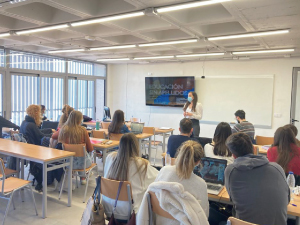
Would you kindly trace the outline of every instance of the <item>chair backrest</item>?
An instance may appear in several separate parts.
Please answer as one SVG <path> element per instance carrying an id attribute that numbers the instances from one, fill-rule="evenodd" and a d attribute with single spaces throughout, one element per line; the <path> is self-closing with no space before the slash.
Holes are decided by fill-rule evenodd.
<path id="1" fill-rule="evenodd" d="M 227 225 L 256 225 L 258 224 L 251 223 L 244 221 L 241 220 L 234 217 L 229 217 L 227 223 Z"/>
<path id="2" fill-rule="evenodd" d="M 123 135 L 123 134 L 110 133 L 109 135 L 109 139 L 111 140 L 120 141 L 120 140 Z"/>
<path id="3" fill-rule="evenodd" d="M 153 127 L 144 127 L 143 129 L 143 133 L 151 134 L 154 135 L 155 133 L 155 128 Z"/>
<path id="4" fill-rule="evenodd" d="M 260 136 L 256 136 L 256 144 L 259 145 L 270 145 L 274 143 L 274 137 L 268 137 Z"/>
<path id="5" fill-rule="evenodd" d="M 104 106 L 104 118 L 108 118 L 111 119 L 110 108 L 106 106 Z"/>
<path id="6" fill-rule="evenodd" d="M 41 128 L 43 129 L 50 128 L 56 130 L 58 126 L 59 122 L 55 121 L 43 121 Z"/>
<path id="7" fill-rule="evenodd" d="M 147 195 L 148 205 L 152 206 L 150 207 L 149 208 L 150 213 L 149 217 L 152 218 L 152 214 L 153 212 L 158 215 L 169 219 L 176 220 L 173 216 L 166 211 L 161 208 L 158 200 L 154 192 L 148 192 Z"/>
<path id="8" fill-rule="evenodd" d="M 101 186 L 100 190 L 101 194 L 107 197 L 112 199 L 116 199 L 120 182 L 120 181 L 113 180 L 101 177 Z M 130 207 L 129 206 L 128 213 L 128 221 L 130 217 L 132 209 L 132 194 L 131 183 L 128 181 L 124 181 L 122 186 L 120 192 L 118 200 L 121 201 L 127 201 Z M 114 205 L 114 200 L 113 203 Z"/>
<path id="9" fill-rule="evenodd" d="M 111 122 L 101 122 L 101 128 L 104 129 L 108 129 L 109 126 Z"/>
<path id="10" fill-rule="evenodd" d="M 253 145 L 253 153 L 254 155 L 258 155 L 259 153 L 259 147 L 255 145 Z"/>
<path id="11" fill-rule="evenodd" d="M 86 144 L 65 144 L 64 142 L 63 146 L 63 150 L 73 152 L 75 152 L 75 156 L 73 157 L 85 157 L 86 153 Z"/>
<path id="12" fill-rule="evenodd" d="M 129 120 L 132 122 L 140 122 L 140 119 L 138 118 L 133 118 L 133 117 Z"/>
<path id="13" fill-rule="evenodd" d="M 103 131 L 96 130 L 92 130 L 92 136 L 95 138 L 105 139 L 105 132 Z"/>

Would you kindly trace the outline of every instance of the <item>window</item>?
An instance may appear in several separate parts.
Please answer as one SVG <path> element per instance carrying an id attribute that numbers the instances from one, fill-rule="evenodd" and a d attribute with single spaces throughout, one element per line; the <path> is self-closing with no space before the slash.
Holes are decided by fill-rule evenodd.
<path id="1" fill-rule="evenodd" d="M 84 62 L 76 61 L 68 61 L 68 73 L 74 74 L 89 75 L 93 75 L 94 71 L 93 70 L 93 63 Z"/>
<path id="2" fill-rule="evenodd" d="M 46 117 L 50 120 L 58 121 L 58 116 L 61 115 L 61 110 L 63 106 L 63 79 L 61 78 L 46 77 L 42 77 L 41 80 L 41 104 L 46 106 Z"/>
<path id="3" fill-rule="evenodd" d="M 0 67 L 4 67 L 5 65 L 5 54 L 3 49 L 0 49 Z"/>
<path id="4" fill-rule="evenodd" d="M 94 64 L 94 74 L 95 76 L 99 76 L 106 77 L 106 65 L 100 64 Z"/>
<path id="5" fill-rule="evenodd" d="M 31 54 L 23 52 L 15 51 L 10 51 L 10 67 L 13 68 L 24 69 L 37 70 L 44 71 L 57 72 L 64 73 L 66 69 L 65 68 L 65 60 L 63 59 L 50 57 L 46 56 Z"/>
<path id="6" fill-rule="evenodd" d="M 69 78 L 68 81 L 68 105 L 69 105 L 74 108 L 76 109 L 77 107 L 76 94 L 77 96 L 77 82 L 76 78 Z"/>
<path id="7" fill-rule="evenodd" d="M 11 78 L 11 94 L 12 116 L 12 122 L 17 124 L 20 125 L 24 119 L 26 114 L 26 109 L 29 105 L 34 104 L 39 104 L 39 77 L 36 75 L 12 75 Z"/>
<path id="8" fill-rule="evenodd" d="M 2 117 L 3 113 L 2 114 L 3 107 L 3 87 L 2 74 L 0 74 L 0 114 Z"/>
<path id="9" fill-rule="evenodd" d="M 96 99 L 96 103 L 95 101 L 96 107 L 96 115 L 94 119 L 99 120 L 99 121 L 103 119 L 103 114 L 105 102 L 105 80 L 97 79 L 96 82 L 96 94 L 95 92 Z"/>

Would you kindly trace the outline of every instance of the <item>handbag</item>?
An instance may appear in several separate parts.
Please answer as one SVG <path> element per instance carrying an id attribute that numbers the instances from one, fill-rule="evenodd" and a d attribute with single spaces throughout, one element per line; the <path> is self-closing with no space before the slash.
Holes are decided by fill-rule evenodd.
<path id="1" fill-rule="evenodd" d="M 104 208 L 102 204 L 100 203 L 101 183 L 101 176 L 98 176 L 96 180 L 97 183 L 93 196 L 90 197 L 88 201 L 85 209 L 82 216 L 81 221 L 81 225 L 105 225 Z"/>
<path id="2" fill-rule="evenodd" d="M 111 217 L 109 221 L 108 225 L 136 225 L 136 217 L 134 209 L 129 220 L 125 224 L 120 222 L 116 219 L 114 217 L 114 212 L 116 208 L 117 204 L 117 203 L 121 189 L 122 185 L 123 185 L 123 181 L 120 181 L 118 189 L 117 195 L 113 209 Z"/>

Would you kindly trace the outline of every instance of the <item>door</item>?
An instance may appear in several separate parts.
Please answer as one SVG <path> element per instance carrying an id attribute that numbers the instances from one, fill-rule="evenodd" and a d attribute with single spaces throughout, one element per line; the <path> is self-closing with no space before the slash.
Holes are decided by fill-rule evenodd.
<path id="1" fill-rule="evenodd" d="M 293 69 L 293 74 L 292 93 L 291 112 L 291 123 L 292 123 L 297 127 L 298 131 L 297 139 L 300 139 L 300 98 L 300 67 L 294 68 Z"/>

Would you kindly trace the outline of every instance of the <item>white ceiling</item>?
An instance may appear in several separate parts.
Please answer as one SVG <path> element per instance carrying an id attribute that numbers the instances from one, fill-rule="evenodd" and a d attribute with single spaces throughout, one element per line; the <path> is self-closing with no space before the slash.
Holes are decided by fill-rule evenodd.
<path id="1" fill-rule="evenodd" d="M 195 38 L 199 38 L 198 42 L 194 43 L 138 48 L 62 53 L 54 54 L 56 55 L 92 61 L 103 58 L 126 58 L 183 54 L 215 52 L 227 52 L 226 56 L 214 56 L 206 57 L 205 60 L 238 58 L 229 53 L 235 51 L 294 48 L 296 52 L 290 53 L 250 55 L 249 58 L 266 57 L 295 57 L 300 56 L 300 0 L 233 0 L 226 3 L 162 13 L 157 15 L 137 17 L 102 23 L 29 34 L 25 35 L 15 35 L 7 37 L 0 37 L 0 45 L 9 48 L 47 54 L 49 50 L 54 50 L 96 47 L 166 41 Z M 82 20 L 86 19 L 142 10 L 151 7 L 164 6 L 187 2 L 178 0 L 28 0 L 16 4 L 4 3 L 0 9 L 0 33 Z M 271 36 L 210 41 L 203 41 L 204 37 L 218 36 L 251 32 L 275 30 L 290 28 L 290 33 Z M 150 61 L 179 61 L 194 60 L 198 58 L 182 58 L 178 59 L 160 59 Z M 87 35 L 93 37 L 92 41 L 85 39 Z M 139 63 L 137 59 L 130 63 Z"/>

